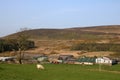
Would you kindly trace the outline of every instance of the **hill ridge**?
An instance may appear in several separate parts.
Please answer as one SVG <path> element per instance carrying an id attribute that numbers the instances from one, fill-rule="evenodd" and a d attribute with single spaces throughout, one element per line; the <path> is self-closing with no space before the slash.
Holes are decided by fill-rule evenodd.
<path id="1" fill-rule="evenodd" d="M 120 36 L 120 25 L 107 25 L 105 26 L 100 26 L 84 27 L 76 27 L 72 28 L 58 29 L 34 29 L 21 32 L 15 33 L 16 34 L 11 34 L 5 37 L 7 37 L 12 38 L 17 36 L 18 34 L 22 33 L 30 35 L 32 39 L 47 39 L 45 40 L 54 39 L 60 39 L 65 40 L 63 39 L 67 40 L 65 39 L 69 40 L 74 39 L 100 39 L 102 35 L 103 39 L 105 36 L 106 35 L 112 36 L 116 37 L 117 35 L 117 37 Z"/>

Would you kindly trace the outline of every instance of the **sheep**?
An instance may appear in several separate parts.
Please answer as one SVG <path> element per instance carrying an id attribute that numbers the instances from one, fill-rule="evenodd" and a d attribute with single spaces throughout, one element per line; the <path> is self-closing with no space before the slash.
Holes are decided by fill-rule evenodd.
<path id="1" fill-rule="evenodd" d="M 37 69 L 45 70 L 43 69 L 45 69 L 43 65 L 39 64 L 36 65 Z"/>

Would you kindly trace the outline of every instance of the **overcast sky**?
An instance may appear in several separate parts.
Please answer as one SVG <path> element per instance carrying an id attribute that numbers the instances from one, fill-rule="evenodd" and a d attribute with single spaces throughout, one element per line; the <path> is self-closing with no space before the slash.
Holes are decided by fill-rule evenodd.
<path id="1" fill-rule="evenodd" d="M 90 26 L 109 25 L 120 25 L 120 0 L 0 0 L 0 37 L 19 31 L 20 28 L 22 28 L 26 27 L 31 29 L 42 28 L 62 28 L 81 27 Z"/>

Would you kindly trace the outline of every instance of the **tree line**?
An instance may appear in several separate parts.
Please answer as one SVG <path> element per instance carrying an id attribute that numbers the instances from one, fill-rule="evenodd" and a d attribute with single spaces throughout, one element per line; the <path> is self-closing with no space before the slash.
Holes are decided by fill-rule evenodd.
<path id="1" fill-rule="evenodd" d="M 25 51 L 26 50 L 30 48 L 33 48 L 34 46 L 34 41 L 26 40 L 25 41 L 21 40 L 22 42 L 20 44 L 20 40 L 14 39 L 0 39 L 0 52 L 10 51 L 14 50 L 18 51 L 20 46 L 23 46 L 21 47 L 23 51 L 23 47 Z"/>
<path id="2" fill-rule="evenodd" d="M 71 47 L 71 50 L 79 50 L 92 51 L 107 51 L 120 52 L 120 44 L 110 43 L 78 43 L 80 44 L 76 44 Z"/>

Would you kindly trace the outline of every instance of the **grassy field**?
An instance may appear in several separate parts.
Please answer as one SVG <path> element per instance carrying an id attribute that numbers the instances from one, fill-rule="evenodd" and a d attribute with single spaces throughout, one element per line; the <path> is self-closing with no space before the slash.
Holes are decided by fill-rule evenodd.
<path id="1" fill-rule="evenodd" d="M 25 64 L 21 65 L 17 64 L 0 64 L 0 80 L 120 80 L 120 65 L 108 66 L 102 66 L 102 71 L 99 71 L 98 69 L 98 65 L 90 66 L 76 65 L 60 64 L 44 64 L 45 70 L 38 70 L 36 69 L 36 65 L 34 64 Z"/>

